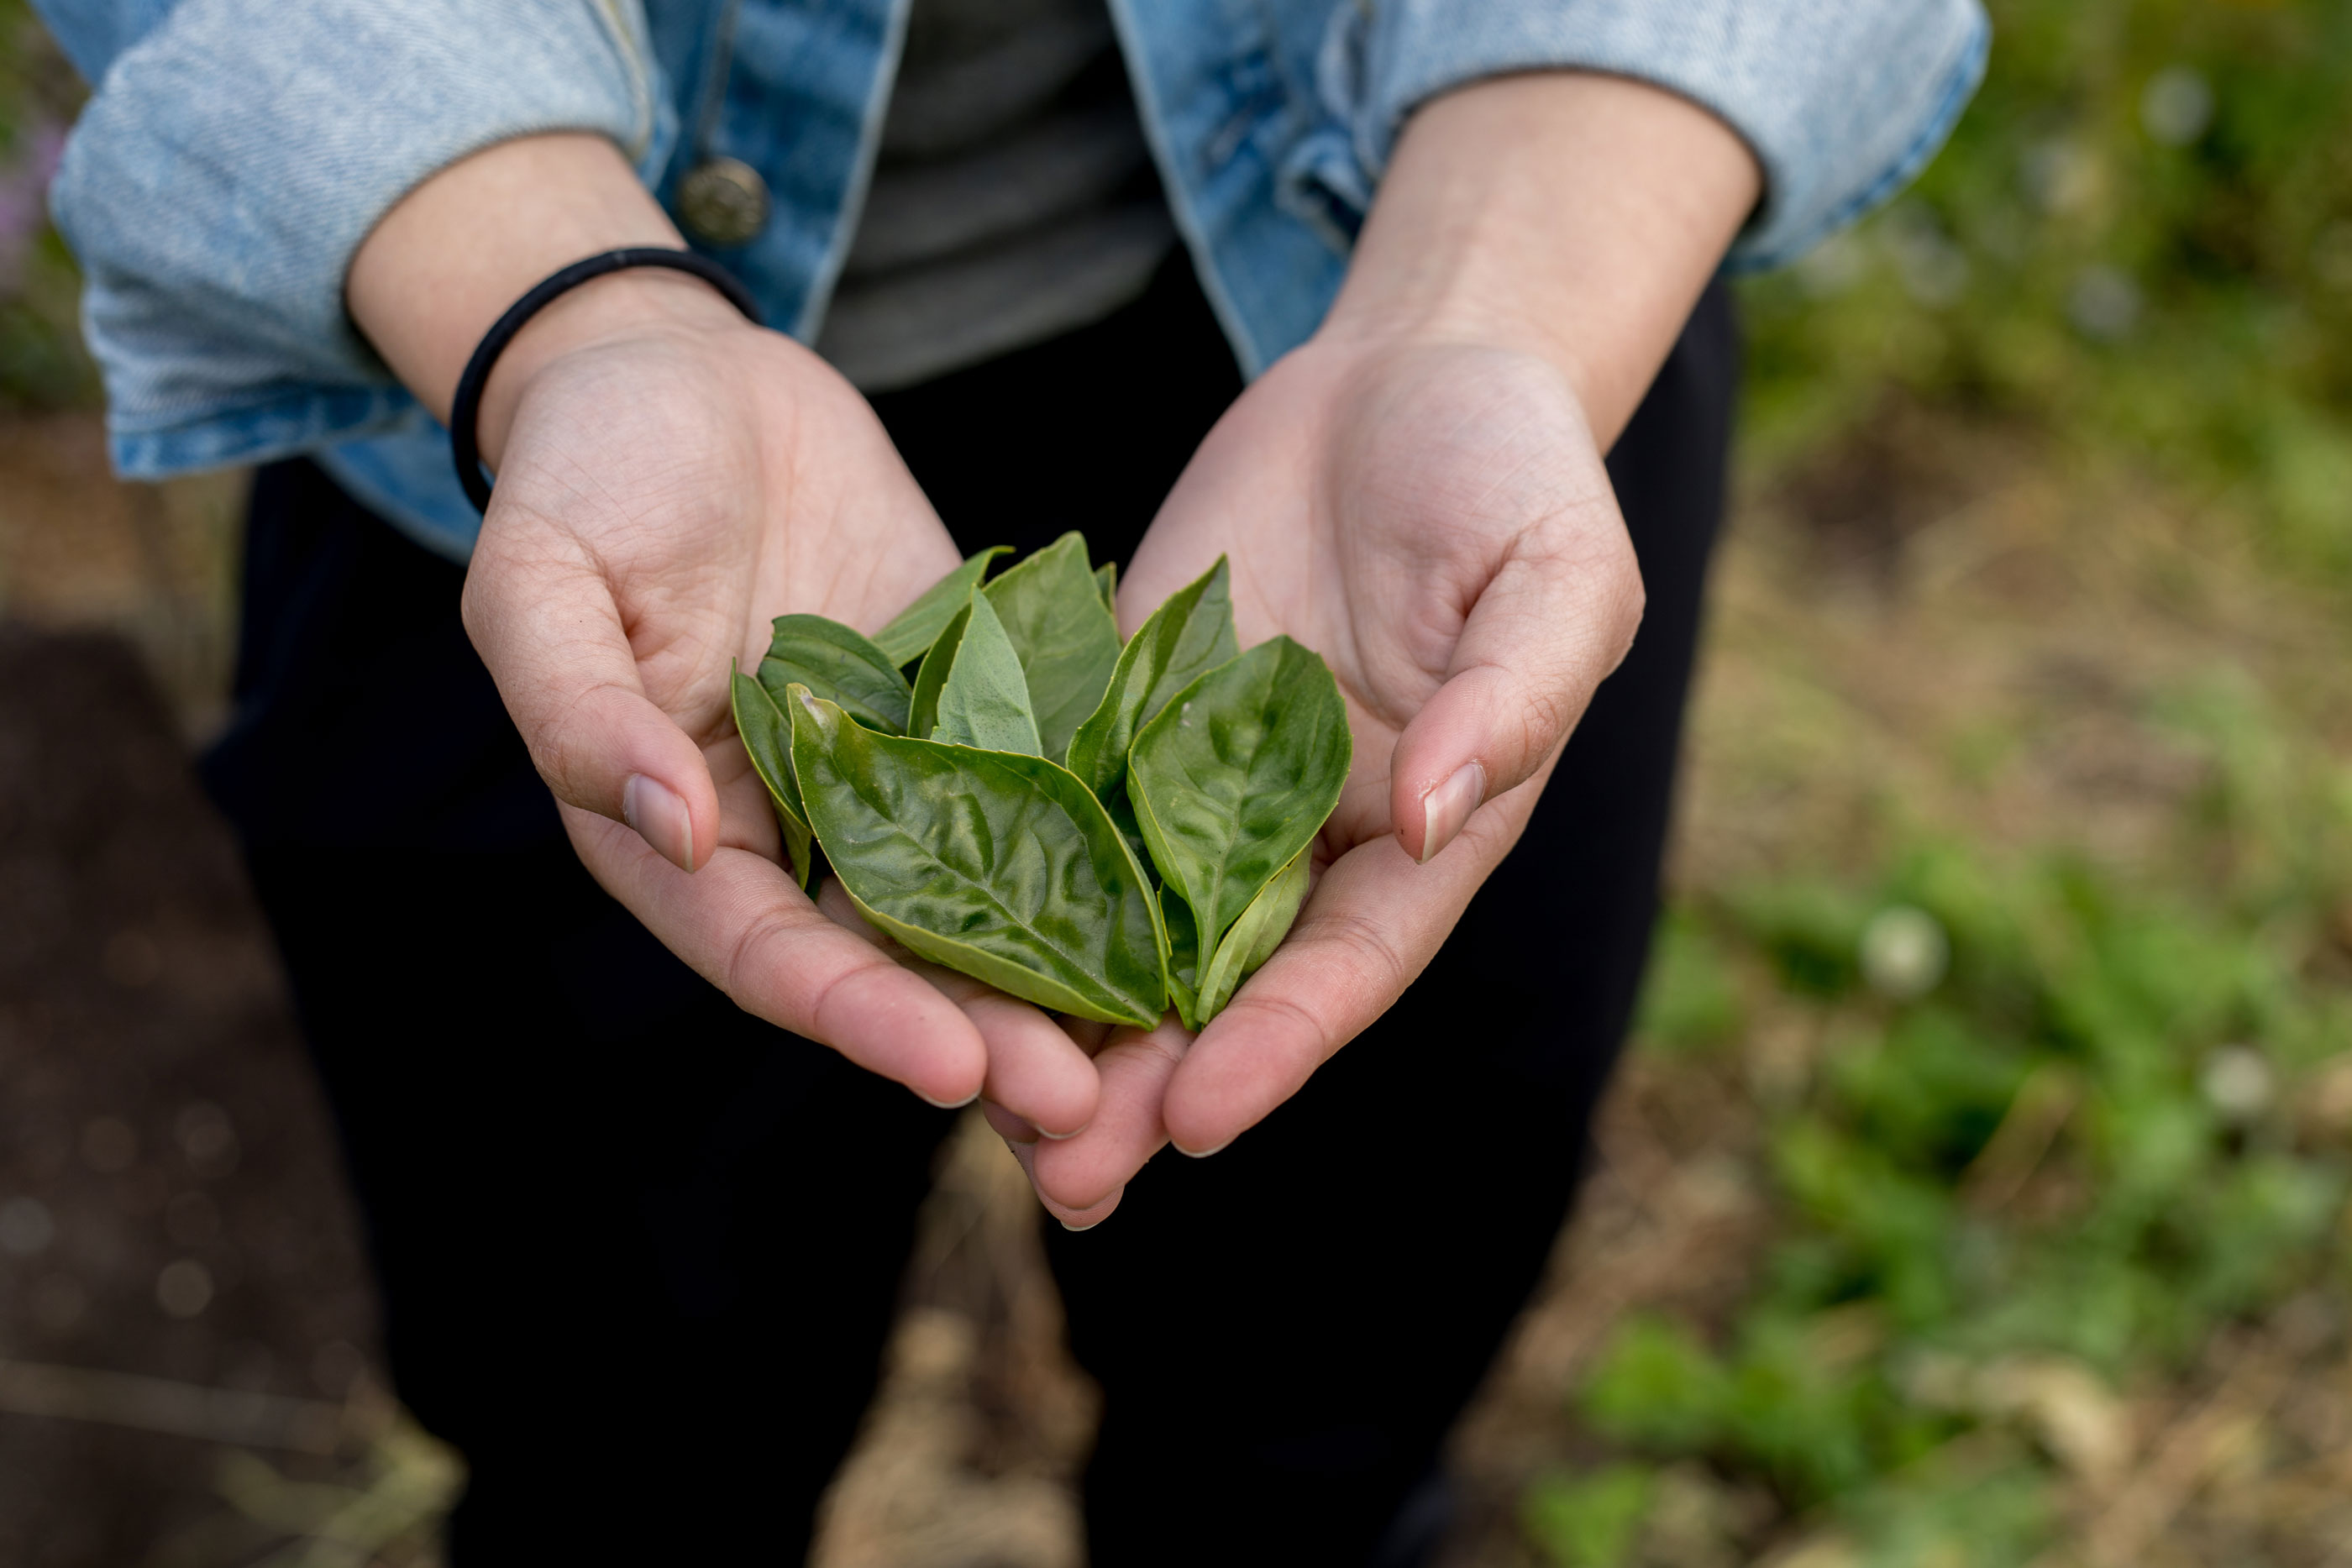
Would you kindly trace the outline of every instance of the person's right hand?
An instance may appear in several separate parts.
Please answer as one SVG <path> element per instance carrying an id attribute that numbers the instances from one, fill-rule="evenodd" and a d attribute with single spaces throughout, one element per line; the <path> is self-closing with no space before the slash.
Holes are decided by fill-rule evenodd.
<path id="1" fill-rule="evenodd" d="M 512 339 L 486 383 L 476 432 L 498 480 L 466 582 L 464 621 L 593 874 L 663 942 L 749 1012 L 824 1043 L 937 1103 L 958 1104 L 982 1092 L 1052 1132 L 1075 1132 L 1093 1117 L 1099 1083 L 1090 1061 L 1043 1013 L 961 977 L 897 960 L 841 900 L 829 920 L 782 869 L 772 810 L 730 724 L 730 664 L 757 665 L 775 614 L 811 611 L 874 631 L 957 562 L 957 552 L 866 404 L 835 371 L 784 335 L 751 327 L 708 284 L 667 271 L 628 270 L 596 279 L 550 302 Z M 408 388 L 445 421 L 460 369 L 507 304 L 560 267 L 610 248 L 683 243 L 616 148 L 597 135 L 552 132 L 497 144 L 438 171 L 401 198 L 359 246 L 344 284 L 350 315 Z"/>
<path id="2" fill-rule="evenodd" d="M 509 403 L 491 504 L 466 580 L 464 621 L 593 874 L 675 952 L 750 1012 L 830 1046 L 939 1104 L 961 1103 L 980 1092 L 1055 1131 L 1076 1131 L 1094 1113 L 1095 1071 L 1075 1044 L 1035 1009 L 943 977 L 927 979 L 821 912 L 782 869 L 772 810 L 730 719 L 730 664 L 755 668 L 777 613 L 814 612 L 872 632 L 958 562 L 956 549 L 861 396 L 817 357 L 783 335 L 753 328 L 703 283 L 666 274 L 639 272 L 592 283 L 570 311 L 520 335 L 499 371 Z"/>

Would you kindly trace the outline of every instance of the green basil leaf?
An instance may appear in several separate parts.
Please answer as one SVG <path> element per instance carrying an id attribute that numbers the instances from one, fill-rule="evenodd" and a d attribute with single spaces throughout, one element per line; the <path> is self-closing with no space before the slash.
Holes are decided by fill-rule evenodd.
<path id="1" fill-rule="evenodd" d="M 1268 959 L 1294 923 L 1308 889 L 1308 849 L 1304 848 L 1260 891 L 1217 944 L 1202 975 L 1187 1027 L 1198 1030 L 1223 1010 L 1240 984 Z"/>
<path id="2" fill-rule="evenodd" d="M 1066 758 L 1073 733 L 1098 705 L 1121 653 L 1115 620 L 1103 604 L 1081 535 L 1072 532 L 1024 559 L 985 586 L 984 592 L 1002 619 L 1024 671 L 1045 757 L 1058 761 Z"/>
<path id="3" fill-rule="evenodd" d="M 760 683 L 782 706 L 787 687 L 798 683 L 840 706 L 862 725 L 898 735 L 906 730 L 911 696 L 910 687 L 895 663 L 879 648 L 851 628 L 819 615 L 795 614 L 775 618 L 771 649 L 757 672 Z"/>
<path id="4" fill-rule="evenodd" d="M 1003 626 L 986 594 L 974 594 L 966 612 L 969 618 L 938 699 L 936 726 L 929 738 L 989 750 L 1043 756 L 1024 670 Z"/>
<path id="5" fill-rule="evenodd" d="M 1276 637 L 1196 679 L 1139 731 L 1130 752 L 1127 790 L 1150 852 L 1163 879 L 1192 908 L 1202 949 L 1213 962 L 1216 942 L 1263 889 L 1315 836 L 1337 804 L 1352 757 L 1345 706 L 1335 680 L 1318 655 L 1286 637 Z"/>
<path id="6" fill-rule="evenodd" d="M 938 724 L 939 701 L 969 622 L 970 604 L 968 600 L 943 629 L 925 654 L 913 684 L 907 733 L 919 737 L 929 737 Z"/>
<path id="7" fill-rule="evenodd" d="M 1125 645 L 1100 705 L 1077 730 L 1069 746 L 1068 765 L 1108 807 L 1123 794 L 1129 751 L 1137 732 L 1160 713 L 1171 698 L 1205 673 L 1234 659 L 1239 653 L 1231 606 L 1228 563 L 1222 555 L 1209 571 L 1166 600 Z"/>
<path id="8" fill-rule="evenodd" d="M 736 667 L 731 674 L 730 695 L 733 718 L 749 757 L 770 793 L 791 867 L 804 892 L 814 881 L 814 859 L 811 852 L 812 834 L 792 766 L 790 726 L 763 686 Z"/>
<path id="9" fill-rule="evenodd" d="M 1161 887 L 1160 894 L 1162 920 L 1169 939 L 1168 982 L 1171 1000 L 1186 1028 L 1197 1032 L 1204 1022 L 1198 1016 L 1198 988 L 1201 980 L 1197 931 L 1191 908 L 1172 888 Z"/>
<path id="10" fill-rule="evenodd" d="M 998 546 L 975 553 L 944 576 L 873 637 L 873 643 L 894 665 L 901 667 L 923 656 L 975 591 L 994 557 L 1010 552 L 1010 547 Z"/>
<path id="11" fill-rule="evenodd" d="M 850 722 L 843 710 L 799 687 L 788 694 L 794 766 L 814 828 L 838 880 L 871 922 L 917 954 L 1049 1009 L 1111 1023 L 1151 1028 L 1165 1011 L 1166 937 L 1143 870 L 1095 800 L 1074 776 L 1045 758 L 881 735 Z"/>
<path id="12" fill-rule="evenodd" d="M 1106 607 L 1116 616 L 1116 596 L 1118 570 L 1116 562 L 1107 562 L 1097 568 L 1094 574 Z"/>

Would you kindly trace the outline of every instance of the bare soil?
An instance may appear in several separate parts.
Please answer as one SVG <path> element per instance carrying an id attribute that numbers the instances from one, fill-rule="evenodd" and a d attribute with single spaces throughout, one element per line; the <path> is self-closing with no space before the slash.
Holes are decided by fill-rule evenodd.
<path id="1" fill-rule="evenodd" d="M 217 1449 L 193 1433 L 268 1444 L 302 1480 L 333 1477 L 341 1405 L 365 1379 L 374 1336 L 372 1300 L 327 1129 L 268 943 L 225 831 L 197 794 L 173 716 L 131 647 L 111 633 L 0 631 L 0 1561 L 33 1567 L 244 1561 L 197 1550 L 198 1539 L 218 1540 Z M 77 1377 L 57 1368 L 131 1374 L 152 1384 Z M 195 1401 L 173 1390 L 226 1390 L 231 1396 Z"/>

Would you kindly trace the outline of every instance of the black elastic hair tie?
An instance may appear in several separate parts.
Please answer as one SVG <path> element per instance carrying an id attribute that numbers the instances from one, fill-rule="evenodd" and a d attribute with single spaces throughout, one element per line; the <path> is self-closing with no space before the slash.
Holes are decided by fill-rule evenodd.
<path id="1" fill-rule="evenodd" d="M 486 512 L 492 488 L 480 462 L 477 426 L 480 396 L 498 358 L 524 325 L 551 301 L 587 281 L 617 271 L 639 267 L 665 268 L 689 274 L 712 285 L 754 325 L 763 325 L 761 311 L 743 284 L 718 263 L 688 250 L 633 246 L 607 251 L 569 265 L 540 282 L 520 298 L 485 334 L 468 361 L 457 387 L 449 423 L 453 456 L 460 483 L 476 507 Z"/>

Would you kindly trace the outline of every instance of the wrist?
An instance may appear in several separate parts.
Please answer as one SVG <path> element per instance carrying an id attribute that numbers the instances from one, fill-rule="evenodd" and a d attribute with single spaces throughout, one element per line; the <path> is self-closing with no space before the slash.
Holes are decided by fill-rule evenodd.
<path id="1" fill-rule="evenodd" d="M 1570 382 L 1606 445 L 1631 413 L 1760 191 L 1760 172 L 1743 141 L 1713 114 L 1664 90 L 1620 78 L 1558 71 L 1487 78 L 1438 98 L 1418 110 L 1402 133 L 1324 333 L 1339 343 L 1448 342 L 1508 349 L 1541 357 Z"/>
<path id="2" fill-rule="evenodd" d="M 1345 309 L 1335 308 L 1313 340 L 1324 349 L 1359 361 L 1430 350 L 1499 350 L 1535 359 L 1565 383 L 1580 405 L 1591 402 L 1596 377 L 1591 352 L 1545 310 L 1514 304 L 1498 290 L 1475 287 L 1465 274 L 1457 287 L 1454 279 L 1410 298 L 1359 299 Z"/>
<path id="3" fill-rule="evenodd" d="M 481 392 L 475 432 L 483 460 L 497 468 L 517 413 L 534 385 L 575 356 L 657 337 L 676 340 L 713 340 L 758 329 L 712 285 L 687 274 L 656 267 L 632 267 L 577 285 L 537 310 L 499 354 Z"/>
<path id="4" fill-rule="evenodd" d="M 446 421 L 460 375 L 485 334 L 510 306 L 534 286 L 563 267 L 606 250 L 635 246 L 684 248 L 684 242 L 616 146 L 601 137 L 583 133 L 551 133 L 520 138 L 482 150 L 433 173 L 393 205 L 360 246 L 345 280 L 345 302 L 352 318 L 401 381 L 436 417 Z M 628 312 L 627 299 L 652 299 L 651 288 L 617 288 L 618 275 L 581 287 L 577 326 L 584 332 L 598 319 Z M 590 308 L 586 297 L 609 290 L 614 298 Z M 708 286 L 666 277 L 685 286 L 684 298 Z M 499 403 L 502 413 L 513 407 L 510 392 Z M 497 450 L 484 432 L 485 455 Z"/>
<path id="5" fill-rule="evenodd" d="M 1537 261 L 1513 193 L 1477 178 L 1448 178 L 1454 166 L 1472 161 L 1469 149 L 1449 141 L 1440 155 L 1433 155 L 1433 134 L 1413 143 L 1412 159 L 1403 145 L 1361 236 L 1344 285 L 1317 337 L 1333 347 L 1357 353 L 1438 346 L 1506 350 L 1533 355 L 1560 372 L 1583 397 L 1592 379 L 1592 350 L 1580 330 L 1580 313 L 1552 296 L 1553 267 Z M 1408 136 L 1429 122 L 1416 120 Z"/>

